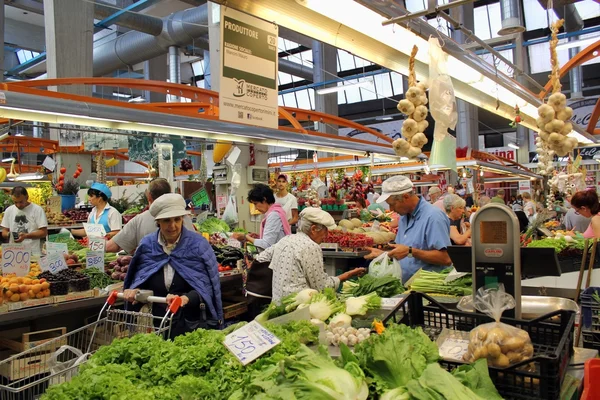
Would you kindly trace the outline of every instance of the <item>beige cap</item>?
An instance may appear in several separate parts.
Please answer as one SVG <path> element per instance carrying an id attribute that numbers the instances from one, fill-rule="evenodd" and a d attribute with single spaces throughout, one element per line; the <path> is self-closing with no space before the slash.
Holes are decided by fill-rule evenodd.
<path id="1" fill-rule="evenodd" d="M 431 188 L 430 188 L 428 192 L 430 195 L 435 194 L 441 193 L 441 189 L 439 187 L 435 186 Z"/>
<path id="2" fill-rule="evenodd" d="M 397 175 L 389 178 L 384 181 L 382 185 L 382 195 L 377 199 L 377 203 L 382 203 L 386 201 L 390 196 L 394 195 L 398 195 L 408 193 L 413 191 L 414 186 L 411 180 L 407 177 L 402 175 Z"/>
<path id="3" fill-rule="evenodd" d="M 149 211 L 150 213 L 156 220 L 188 215 L 189 213 L 186 209 L 186 202 L 180 194 L 169 193 L 161 196 L 151 204 Z"/>
<path id="4" fill-rule="evenodd" d="M 332 216 L 328 213 L 319 208 L 313 207 L 306 207 L 300 214 L 301 220 L 305 220 L 315 224 L 319 224 L 331 229 L 336 226 L 335 222 Z"/>

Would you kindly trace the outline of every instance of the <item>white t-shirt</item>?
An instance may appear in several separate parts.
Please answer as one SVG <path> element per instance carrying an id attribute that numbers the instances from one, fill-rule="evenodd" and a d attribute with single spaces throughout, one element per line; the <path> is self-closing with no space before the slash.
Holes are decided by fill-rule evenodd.
<path id="1" fill-rule="evenodd" d="M 29 233 L 48 226 L 47 219 L 43 208 L 36 204 L 31 203 L 21 211 L 14 205 L 7 208 L 4 214 L 1 224 L 3 228 L 7 228 L 11 233 L 10 236 L 10 243 L 14 242 L 12 232 L 21 233 Z M 41 248 L 40 239 L 25 239 L 22 243 L 32 246 L 32 254 L 41 254 Z"/>
<path id="2" fill-rule="evenodd" d="M 275 196 L 276 203 L 281 205 L 285 212 L 287 220 L 290 221 L 292 218 L 292 210 L 294 209 L 298 210 L 298 202 L 296 197 L 289 192 L 286 196 L 282 197 Z"/>

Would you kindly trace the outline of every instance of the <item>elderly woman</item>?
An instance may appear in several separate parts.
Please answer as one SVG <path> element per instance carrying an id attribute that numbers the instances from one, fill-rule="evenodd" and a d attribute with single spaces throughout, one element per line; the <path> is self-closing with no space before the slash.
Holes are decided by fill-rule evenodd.
<path id="1" fill-rule="evenodd" d="M 309 207 L 300 212 L 299 233 L 285 237 L 278 243 L 258 255 L 256 261 L 261 262 L 270 262 L 270 267 L 273 271 L 272 288 L 272 300 L 277 303 L 284 297 L 290 294 L 296 293 L 308 288 L 317 290 L 321 290 L 327 287 L 337 288 L 342 281 L 364 274 L 365 268 L 357 268 L 342 274 L 336 277 L 327 275 L 324 271 L 323 257 L 320 245 L 327 237 L 328 229 L 336 226 L 333 218 L 326 212 L 317 208 Z"/>
<path id="2" fill-rule="evenodd" d="M 87 192 L 90 204 L 94 207 L 88 217 L 88 223 L 93 224 L 101 224 L 106 232 L 108 237 L 111 238 L 121 230 L 122 226 L 122 217 L 120 213 L 107 202 L 111 198 L 112 194 L 107 185 L 95 182 Z M 70 232 L 75 236 L 85 237 L 86 233 L 84 229 L 77 229 Z"/>
<path id="3" fill-rule="evenodd" d="M 254 188 L 250 190 L 247 198 L 250 203 L 252 203 L 259 212 L 265 215 L 261 223 L 259 239 L 256 239 L 248 235 L 241 233 L 234 233 L 233 237 L 238 240 L 242 241 L 246 240 L 252 243 L 258 248 L 267 249 L 275 244 L 285 236 L 291 234 L 291 228 L 284 209 L 280 204 L 276 203 L 274 194 L 272 190 L 269 186 L 262 184 L 257 184 Z"/>
<path id="4" fill-rule="evenodd" d="M 171 337 L 201 328 L 217 328 L 223 322 L 223 313 L 221 299 L 221 290 L 216 257 L 211 247 L 203 237 L 183 227 L 183 217 L 188 214 L 183 196 L 177 194 L 164 194 L 151 204 L 150 213 L 156 220 L 159 230 L 144 237 L 140 243 L 130 264 L 124 284 L 126 301 L 133 302 L 139 289 L 152 290 L 155 296 L 165 297 L 169 305 L 177 295 L 182 299 L 182 310 L 177 313 L 172 324 Z M 152 314 L 163 317 L 167 308 L 165 304 L 153 304 Z"/>
<path id="5" fill-rule="evenodd" d="M 443 201 L 445 211 L 450 220 L 450 237 L 452 245 L 463 245 L 467 244 L 471 236 L 471 228 L 464 229 L 464 233 L 460 233 L 463 231 L 461 224 L 466 204 L 465 200 L 455 194 L 448 194 Z"/>

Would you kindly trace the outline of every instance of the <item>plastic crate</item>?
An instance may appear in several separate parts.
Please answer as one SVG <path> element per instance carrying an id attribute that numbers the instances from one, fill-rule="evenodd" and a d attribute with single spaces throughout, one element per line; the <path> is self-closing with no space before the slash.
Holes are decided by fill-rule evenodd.
<path id="1" fill-rule="evenodd" d="M 569 361 L 573 353 L 573 334 L 575 318 L 575 312 L 561 310 L 529 321 L 503 318 L 502 322 L 519 328 L 528 332 L 534 347 L 534 356 L 530 359 L 504 369 L 489 367 L 490 376 L 503 399 L 525 400 L 536 399 L 554 400 L 560 398 L 561 385 L 566 373 Z M 386 324 L 393 322 L 408 325 L 412 327 L 420 326 L 435 341 L 443 328 L 468 332 L 481 324 L 493 322 L 491 318 L 482 314 L 469 313 L 448 309 L 427 295 L 415 292 L 406 297 L 383 321 Z M 441 360 L 440 364 L 448 370 L 458 367 L 463 363 Z M 424 300 L 428 301 L 429 305 L 424 305 Z"/>
<path id="2" fill-rule="evenodd" d="M 596 287 L 590 287 L 585 289 L 580 298 L 581 302 L 581 318 L 583 342 L 584 348 L 588 348 L 600 350 L 600 304 L 593 298 L 593 294 L 597 291 L 600 295 L 600 288 Z"/>
<path id="3" fill-rule="evenodd" d="M 596 358 L 594 359 L 586 360 L 584 371 L 584 390 L 581 397 L 581 400 L 593 400 L 600 399 L 600 383 L 597 382 L 600 378 L 600 359 Z"/>

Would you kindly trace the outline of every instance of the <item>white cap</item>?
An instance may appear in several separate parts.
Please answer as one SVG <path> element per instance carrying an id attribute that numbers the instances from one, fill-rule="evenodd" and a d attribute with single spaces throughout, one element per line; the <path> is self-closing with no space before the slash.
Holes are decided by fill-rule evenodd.
<path id="1" fill-rule="evenodd" d="M 405 176 L 401 175 L 397 176 L 394 176 L 385 180 L 382 185 L 382 195 L 377 199 L 377 203 L 382 203 L 386 201 L 390 196 L 395 195 L 399 195 L 407 193 L 412 192 L 414 188 L 414 186 L 411 180 Z"/>
<path id="2" fill-rule="evenodd" d="M 300 219 L 308 221 L 314 224 L 319 224 L 324 226 L 329 229 L 333 229 L 336 225 L 334 220 L 332 216 L 328 213 L 319 208 L 313 207 L 306 207 L 300 214 Z"/>
<path id="3" fill-rule="evenodd" d="M 435 186 L 431 188 L 428 191 L 428 192 L 430 195 L 433 194 L 441 193 L 441 189 L 437 186 Z"/>
<path id="4" fill-rule="evenodd" d="M 156 220 L 188 215 L 189 213 L 186 209 L 186 203 L 181 194 L 169 193 L 161 196 L 151 204 L 149 211 L 150 213 Z"/>

